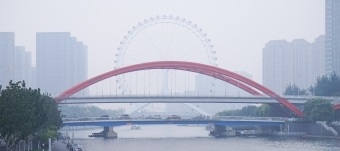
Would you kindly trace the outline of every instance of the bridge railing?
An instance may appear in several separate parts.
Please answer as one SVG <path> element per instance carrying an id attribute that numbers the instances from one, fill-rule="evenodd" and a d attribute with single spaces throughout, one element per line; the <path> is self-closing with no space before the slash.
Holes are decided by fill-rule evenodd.
<path id="1" fill-rule="evenodd" d="M 221 120 L 253 120 L 270 121 L 297 121 L 299 120 L 298 118 L 294 118 L 278 117 L 261 117 L 245 116 L 213 116 L 212 119 Z"/>
<path id="2" fill-rule="evenodd" d="M 276 117 L 262 117 L 242 116 L 206 116 L 202 115 L 196 116 L 191 116 L 171 115 L 151 115 L 147 116 L 137 116 L 125 117 L 123 118 L 119 116 L 109 117 L 104 117 L 106 118 L 100 117 L 90 117 L 70 118 L 63 118 L 63 121 L 91 121 L 110 120 L 221 120 L 226 121 L 224 120 L 229 120 L 233 121 L 234 120 L 238 120 L 267 121 L 297 121 L 300 119 L 296 118 Z"/>

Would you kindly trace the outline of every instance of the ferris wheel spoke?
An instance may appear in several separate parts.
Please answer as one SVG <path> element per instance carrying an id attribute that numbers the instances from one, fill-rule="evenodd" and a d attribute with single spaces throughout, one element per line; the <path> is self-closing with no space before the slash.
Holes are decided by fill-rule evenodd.
<path id="1" fill-rule="evenodd" d="M 160 58 L 163 58 L 158 48 L 157 47 L 157 46 L 154 42 L 150 37 L 148 33 L 146 31 L 142 31 L 147 35 L 147 37 L 150 41 L 154 47 L 156 52 L 157 52 Z"/>
<path id="2" fill-rule="evenodd" d="M 185 50 L 185 48 L 187 48 L 190 43 L 189 41 L 191 40 L 189 39 L 193 37 L 184 36 L 180 36 L 179 42 L 177 48 L 180 50 Z M 184 53 L 182 52 L 180 53 L 178 54 L 180 54 Z"/>
<path id="3" fill-rule="evenodd" d="M 117 49 L 118 53 L 115 54 L 116 58 L 115 62 L 117 68 L 128 65 L 153 61 L 170 60 L 178 60 L 193 61 L 205 64 L 216 65 L 215 54 L 208 38 L 206 36 L 198 26 L 183 18 L 168 16 L 163 16 L 147 19 L 135 26 L 128 33 L 120 43 L 120 45 Z M 174 88 L 176 92 L 184 91 L 193 85 L 189 83 L 188 78 L 192 81 L 193 73 L 186 71 L 178 71 L 177 75 L 175 70 L 171 70 L 171 81 L 165 78 L 164 74 L 169 74 L 169 72 L 162 72 L 162 70 L 149 70 L 149 83 L 139 84 L 139 81 L 145 81 L 145 73 L 142 77 L 140 73 L 135 73 L 132 79 L 130 73 L 117 76 L 116 85 L 121 88 L 120 90 L 123 94 L 127 94 L 145 92 L 146 90 L 140 92 L 139 88 L 146 89 L 145 85 L 149 85 L 147 89 L 157 95 L 165 82 L 171 83 L 171 88 Z"/>
<path id="4" fill-rule="evenodd" d="M 169 52 L 171 48 L 171 43 L 172 45 L 174 35 L 176 28 L 173 28 L 169 42 L 166 53 L 166 57 L 168 57 Z"/>
<path id="5" fill-rule="evenodd" d="M 201 56 L 197 59 L 208 59 L 206 58 L 202 58 L 207 55 L 205 54 L 201 54 L 194 52 L 196 51 L 198 47 L 201 47 L 198 45 L 195 47 L 194 47 L 181 56 L 178 58 L 182 59 L 186 58 L 190 56 L 190 58 L 194 58 L 196 56 L 194 55 L 199 56 Z"/>
<path id="6" fill-rule="evenodd" d="M 155 54 L 155 52 L 151 42 L 143 38 L 138 38 L 143 42 L 140 42 L 140 46 L 141 45 L 146 47 L 141 48 L 144 50 L 142 51 L 138 50 L 140 49 L 135 49 L 139 51 L 134 51 L 130 53 L 137 54 L 135 55 L 145 58 L 143 57 L 147 58 L 152 57 L 159 58 L 159 53 L 156 52 Z"/>
<path id="7" fill-rule="evenodd" d="M 133 48 L 130 48 L 129 54 L 131 54 L 136 55 L 141 57 L 141 58 L 146 56 L 149 55 L 149 56 L 151 55 L 157 57 L 158 57 L 158 54 L 151 50 L 154 50 L 154 48 L 150 43 L 149 41 L 139 37 L 139 38 L 135 40 L 139 42 L 138 43 L 134 43 Z"/>

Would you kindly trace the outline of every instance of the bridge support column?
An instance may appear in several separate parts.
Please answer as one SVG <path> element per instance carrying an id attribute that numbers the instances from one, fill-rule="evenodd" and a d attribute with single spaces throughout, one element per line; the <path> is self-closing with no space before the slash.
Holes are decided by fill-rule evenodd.
<path id="1" fill-rule="evenodd" d="M 115 133 L 113 127 L 104 126 L 103 135 L 104 133 L 104 138 L 117 138 L 118 136 L 116 132 Z"/>
<path id="2" fill-rule="evenodd" d="M 112 138 L 117 138 L 118 136 L 118 135 L 115 131 L 114 133 L 113 127 L 105 126 L 104 125 L 104 130 L 102 132 L 96 133 L 91 133 L 93 134 L 88 136 L 91 137 L 97 137 Z"/>

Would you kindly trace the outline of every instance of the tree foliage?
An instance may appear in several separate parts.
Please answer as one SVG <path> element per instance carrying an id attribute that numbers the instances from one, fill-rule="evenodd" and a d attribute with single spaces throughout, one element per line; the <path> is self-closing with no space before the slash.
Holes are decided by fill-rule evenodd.
<path id="1" fill-rule="evenodd" d="M 333 111 L 331 102 L 329 100 L 321 99 L 311 99 L 313 100 L 308 100 L 305 104 L 304 109 L 305 119 L 308 121 L 313 121 L 311 122 L 318 121 L 332 121 L 333 117 Z"/>
<path id="2" fill-rule="evenodd" d="M 317 81 L 314 86 L 311 87 L 310 90 L 315 96 L 340 96 L 340 78 L 334 73 L 333 73 L 329 76 L 323 76 L 318 78 Z"/>
<path id="3" fill-rule="evenodd" d="M 334 113 L 334 119 L 332 120 L 336 121 L 340 121 L 340 110 L 335 110 Z"/>
<path id="4" fill-rule="evenodd" d="M 284 95 L 294 95 L 298 96 L 299 95 L 307 95 L 307 93 L 305 89 L 301 89 L 295 84 L 291 85 L 293 84 L 289 84 L 286 88 L 283 94 Z"/>
<path id="5" fill-rule="evenodd" d="M 9 150 L 15 146 L 20 140 L 26 140 L 29 138 L 31 138 L 52 125 L 54 125 L 60 128 L 61 124 L 60 112 L 57 105 L 50 96 L 40 94 L 40 89 L 33 89 L 25 87 L 25 81 L 21 82 L 13 83 L 11 80 L 8 85 L 5 89 L 1 90 L 0 97 L 0 137 L 5 141 L 7 146 L 7 150 Z"/>
<path id="6" fill-rule="evenodd" d="M 109 110 L 101 109 L 97 107 L 93 106 L 88 106 L 70 105 L 61 105 L 61 109 L 62 113 L 65 117 L 75 118 L 80 117 L 98 117 L 104 115 L 108 115 L 113 117 L 122 115 L 125 111 L 125 109 L 121 108 L 120 108 L 113 110 Z"/>
<path id="7" fill-rule="evenodd" d="M 252 105 L 246 106 L 240 109 L 232 110 L 227 110 L 220 112 L 217 113 L 218 116 L 250 116 L 267 117 L 271 117 L 277 115 L 275 112 L 276 112 L 272 107 L 266 104 L 262 104 L 264 105 L 258 106 Z"/>
<path id="8" fill-rule="evenodd" d="M 50 127 L 41 130 L 37 135 L 38 140 L 39 140 L 44 144 L 48 144 L 48 139 L 51 138 L 56 138 L 57 136 L 57 131 L 59 128 L 55 126 L 48 126 Z"/>

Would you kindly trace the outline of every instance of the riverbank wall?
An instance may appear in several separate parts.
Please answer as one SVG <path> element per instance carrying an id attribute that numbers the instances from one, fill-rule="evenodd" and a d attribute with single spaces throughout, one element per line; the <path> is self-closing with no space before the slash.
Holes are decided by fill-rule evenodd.
<path id="1" fill-rule="evenodd" d="M 305 135 L 318 136 L 333 136 L 335 135 L 334 134 L 326 129 L 321 125 L 313 123 L 287 123 L 285 129 L 285 131 L 294 132 L 304 132 L 307 134 Z M 336 137 L 338 137 L 339 136 L 334 136 Z"/>

